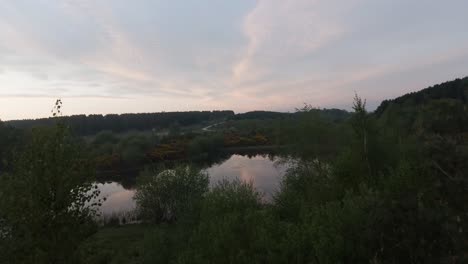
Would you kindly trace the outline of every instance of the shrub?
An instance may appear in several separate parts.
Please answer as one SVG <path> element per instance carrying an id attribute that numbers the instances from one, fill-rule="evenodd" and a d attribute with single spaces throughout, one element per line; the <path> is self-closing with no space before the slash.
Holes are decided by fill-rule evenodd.
<path id="1" fill-rule="evenodd" d="M 92 233 L 94 225 L 93 220 L 96 210 L 90 203 L 100 193 L 93 185 L 92 171 L 83 158 L 75 141 L 70 135 L 69 130 L 60 124 L 53 128 L 33 129 L 30 142 L 14 163 L 14 169 L 11 174 L 0 175 L 0 210 L 3 221 L 8 231 L 6 238 L 0 240 L 0 263 L 4 260 L 8 263 L 70 263 L 78 244 Z"/>
<path id="2" fill-rule="evenodd" d="M 163 170 L 159 172 L 145 172 L 142 176 L 137 188 L 135 199 L 137 203 L 137 209 L 142 219 L 147 221 L 156 223 L 165 222 L 173 222 L 177 220 L 183 219 L 184 216 L 189 218 L 199 205 L 203 196 L 207 192 L 209 182 L 208 175 L 190 166 L 180 166 L 169 170 Z"/>
<path id="3" fill-rule="evenodd" d="M 180 262 L 185 263 L 258 263 L 257 257 L 264 259 L 268 256 L 265 251 L 269 243 L 265 243 L 270 239 L 264 239 L 267 233 L 264 230 L 265 223 L 268 219 L 262 210 L 261 197 L 251 184 L 237 180 L 231 182 L 224 180 L 217 184 L 206 196 L 204 200 L 201 212 L 199 224 L 192 236 L 189 248 L 185 254 L 180 258 Z"/>

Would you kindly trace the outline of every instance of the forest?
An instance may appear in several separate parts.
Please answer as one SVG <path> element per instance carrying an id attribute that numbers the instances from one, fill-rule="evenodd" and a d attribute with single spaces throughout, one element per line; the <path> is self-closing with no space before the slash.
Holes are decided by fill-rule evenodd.
<path id="1" fill-rule="evenodd" d="M 128 114 L 90 115 L 76 115 L 72 116 L 58 117 L 65 124 L 77 135 L 92 135 L 101 131 L 124 132 L 131 130 L 144 130 L 159 129 L 183 126 L 188 126 L 210 121 L 229 117 L 234 115 L 234 111 L 193 111 L 189 112 L 173 112 L 151 113 Z M 42 118 L 44 119 L 24 120 L 15 120 L 7 122 L 8 125 L 18 128 L 30 128 L 40 126 L 54 125 L 57 120 L 53 118 Z"/>
<path id="2" fill-rule="evenodd" d="M 384 102 L 374 111 L 368 111 L 365 99 L 357 95 L 349 100 L 352 111 L 316 108 L 307 104 L 298 107 L 294 113 L 259 111 L 236 114 L 232 111 L 176 112 L 112 115 L 62 116 L 67 106 L 57 99 L 51 118 L 0 122 L 0 263 L 334 263 L 468 263 L 468 95 L 468 77 L 443 83 Z M 230 153 L 273 153 L 289 166 L 276 193 L 268 202 L 251 182 L 239 179 L 221 181 L 213 186 L 209 184 L 209 176 L 202 168 L 207 164 L 215 163 Z M 95 183 L 112 175 L 120 175 L 131 168 L 137 168 L 135 197 L 138 221 L 130 224 L 117 221 L 100 223 L 98 207 L 106 200 L 101 200 Z"/>

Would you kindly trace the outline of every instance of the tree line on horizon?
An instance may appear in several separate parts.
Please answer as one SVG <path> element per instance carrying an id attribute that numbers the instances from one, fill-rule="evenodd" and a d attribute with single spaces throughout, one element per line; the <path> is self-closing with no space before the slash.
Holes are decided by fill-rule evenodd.
<path id="1" fill-rule="evenodd" d="M 235 114 L 230 110 L 225 110 L 221 111 L 198 111 L 176 112 L 145 113 L 131 114 L 114 114 L 102 115 L 98 114 L 86 115 L 77 115 L 56 117 L 69 127 L 75 133 L 80 136 L 89 135 L 93 135 L 101 131 L 123 132 L 131 130 L 139 130 L 166 129 L 172 126 L 185 126 L 196 125 L 205 122 L 209 122 L 215 120 L 222 120 Z M 14 127 L 24 129 L 41 126 L 52 126 L 56 123 L 56 118 L 39 118 L 41 119 L 16 120 L 6 121 L 5 123 Z"/>

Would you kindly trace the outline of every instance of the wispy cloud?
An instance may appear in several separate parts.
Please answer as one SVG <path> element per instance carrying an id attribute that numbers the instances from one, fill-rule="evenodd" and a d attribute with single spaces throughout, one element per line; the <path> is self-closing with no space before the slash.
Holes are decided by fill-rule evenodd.
<path id="1" fill-rule="evenodd" d="M 328 43 L 338 39 L 343 32 L 345 25 L 341 24 L 340 21 L 329 12 L 328 6 L 324 6 L 323 2 L 302 0 L 297 1 L 287 0 L 259 0 L 256 6 L 246 17 L 244 23 L 244 32 L 249 41 L 244 53 L 240 60 L 234 65 L 233 70 L 234 80 L 237 82 L 259 78 L 262 74 L 267 75 L 269 68 L 273 65 L 283 64 L 287 67 L 289 63 L 312 54 Z"/>
<path id="2" fill-rule="evenodd" d="M 392 0 L 388 1 L 356 0 L 345 1 L 331 0 L 287 0 L 187 1 L 65 0 L 39 0 L 35 1 L 0 1 L 0 99 L 4 98 L 0 107 L 0 115 L 16 116 L 13 104 L 22 98 L 39 98 L 42 103 L 53 97 L 75 98 L 71 101 L 73 111 L 159 111 L 163 110 L 227 108 L 242 111 L 256 109 L 291 110 L 305 102 L 320 106 L 347 107 L 355 90 L 376 104 L 379 100 L 468 73 L 468 35 L 464 33 L 468 19 L 465 13 L 468 2 L 459 0 L 449 2 Z M 96 100 L 106 101 L 107 106 L 95 105 Z M 31 109 L 30 116 L 36 116 L 36 112 Z"/>

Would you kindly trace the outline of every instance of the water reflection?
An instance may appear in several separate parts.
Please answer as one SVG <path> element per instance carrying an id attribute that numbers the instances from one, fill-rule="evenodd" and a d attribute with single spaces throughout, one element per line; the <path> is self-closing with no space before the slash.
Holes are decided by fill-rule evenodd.
<path id="1" fill-rule="evenodd" d="M 251 157 L 239 155 L 232 155 L 228 160 L 220 164 L 212 166 L 206 170 L 210 177 L 210 184 L 212 185 L 221 180 L 224 179 L 232 180 L 237 178 L 249 182 L 251 181 L 256 189 L 265 195 L 265 199 L 270 199 L 273 194 L 278 190 L 280 181 L 286 170 L 286 166 L 278 163 L 276 158 L 258 155 Z"/>
<path id="2" fill-rule="evenodd" d="M 128 212 L 132 210 L 137 206 L 133 198 L 135 191 L 132 189 L 125 189 L 120 183 L 114 182 L 107 182 L 105 183 L 99 183 L 98 187 L 101 192 L 99 198 L 101 199 L 105 198 L 106 199 L 102 204 L 100 208 L 100 212 L 104 215 L 110 215 L 116 213 L 124 212 Z"/>
<path id="3" fill-rule="evenodd" d="M 218 164 L 213 165 L 205 170 L 210 175 L 210 185 L 212 186 L 222 179 L 232 180 L 236 178 L 246 181 L 251 181 L 256 189 L 264 194 L 264 199 L 269 200 L 278 188 L 280 181 L 286 170 L 286 165 L 277 163 L 278 159 L 272 156 L 262 155 L 245 156 L 235 154 L 228 159 Z M 104 215 L 118 214 L 132 211 L 136 206 L 134 199 L 135 190 L 132 188 L 127 188 L 120 183 L 113 181 L 103 183 L 99 183 L 97 187 L 101 190 L 100 198 L 106 198 L 99 210 Z"/>

